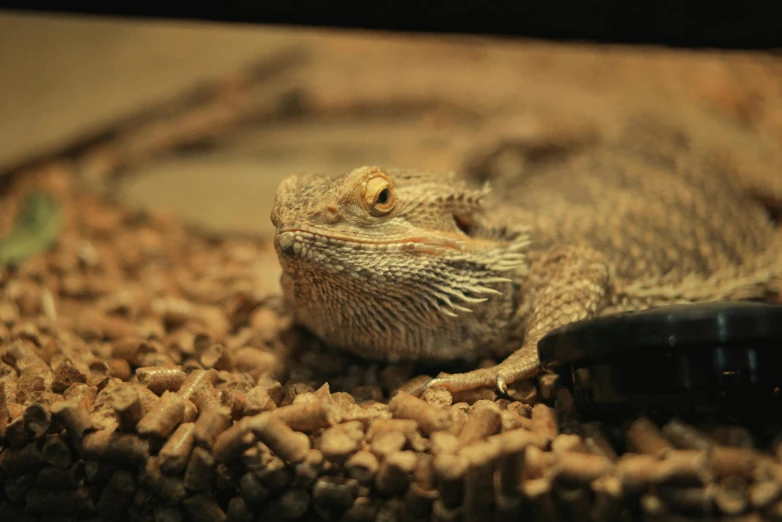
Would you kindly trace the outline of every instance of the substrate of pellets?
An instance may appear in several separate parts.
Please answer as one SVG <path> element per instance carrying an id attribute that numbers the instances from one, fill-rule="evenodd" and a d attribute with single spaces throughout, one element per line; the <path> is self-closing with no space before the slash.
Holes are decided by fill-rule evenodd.
<path id="1" fill-rule="evenodd" d="M 357 360 L 326 348 L 293 326 L 279 299 L 277 258 L 269 242 L 243 238 L 213 238 L 187 229 L 175 219 L 133 211 L 78 191 L 65 166 L 48 169 L 10 189 L 0 212 L 0 226 L 7 229 L 24 188 L 39 186 L 56 193 L 66 222 L 55 247 L 0 275 L 0 520 L 212 521 L 297 520 L 466 520 L 605 520 L 743 517 L 754 519 L 782 519 L 782 446 L 757 447 L 752 434 L 740 426 L 698 428 L 673 419 L 662 427 L 643 417 L 621 428 L 578 422 L 569 393 L 551 375 L 517 387 L 516 402 L 497 397 L 491 389 L 457 394 L 421 388 L 429 378 L 407 364 L 387 365 Z"/>

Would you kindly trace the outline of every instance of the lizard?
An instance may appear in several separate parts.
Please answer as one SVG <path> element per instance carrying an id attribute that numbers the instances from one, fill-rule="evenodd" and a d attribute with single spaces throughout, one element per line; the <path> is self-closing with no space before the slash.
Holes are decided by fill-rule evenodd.
<path id="1" fill-rule="evenodd" d="M 669 135 L 648 140 L 612 140 L 559 152 L 510 179 L 476 181 L 476 175 L 364 166 L 337 176 L 309 174 L 288 177 L 279 184 L 270 218 L 276 229 L 274 244 L 282 268 L 281 285 L 286 306 L 293 310 L 295 321 L 327 344 L 365 358 L 389 361 L 475 359 L 488 354 L 505 358 L 495 366 L 435 377 L 425 385 L 454 392 L 490 386 L 507 395 L 509 384 L 534 377 L 539 369 L 536 344 L 551 330 L 581 320 L 666 305 L 722 300 L 763 299 L 779 293 L 782 280 L 782 231 L 777 229 L 768 206 L 742 185 L 735 169 Z M 782 208 L 782 174 L 769 170 L 769 193 Z"/>

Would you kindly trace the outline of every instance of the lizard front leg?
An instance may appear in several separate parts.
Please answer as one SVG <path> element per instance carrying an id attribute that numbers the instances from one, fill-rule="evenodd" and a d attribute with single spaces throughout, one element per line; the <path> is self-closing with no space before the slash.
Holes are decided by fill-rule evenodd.
<path id="1" fill-rule="evenodd" d="M 507 385 L 516 381 L 533 377 L 537 372 L 539 365 L 537 345 L 541 338 L 554 329 L 573 322 L 594 317 L 610 303 L 612 294 L 612 274 L 611 265 L 602 254 L 590 248 L 581 246 L 559 246 L 551 249 L 531 266 L 528 274 L 527 283 L 523 289 L 526 298 L 533 299 L 532 313 L 529 318 L 522 347 L 496 366 L 433 379 L 425 387 L 442 387 L 453 392 L 495 385 L 503 393 L 507 393 Z"/>

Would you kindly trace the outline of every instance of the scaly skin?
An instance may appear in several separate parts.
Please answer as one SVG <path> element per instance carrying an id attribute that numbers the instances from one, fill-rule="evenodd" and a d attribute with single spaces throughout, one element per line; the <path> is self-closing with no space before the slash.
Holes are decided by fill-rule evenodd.
<path id="1" fill-rule="evenodd" d="M 287 304 L 294 310 L 296 320 L 328 344 L 369 358 L 431 360 L 465 359 L 511 354 L 497 366 L 435 379 L 428 384 L 455 391 L 494 385 L 505 392 L 509 383 L 534 376 L 538 367 L 536 344 L 548 331 L 575 321 L 623 311 L 641 310 L 660 305 L 730 299 L 759 299 L 779 290 L 782 273 L 782 235 L 776 230 L 768 212 L 741 187 L 740 178 L 723 165 L 670 140 L 653 152 L 630 143 L 605 143 L 536 162 L 534 172 L 499 181 L 502 191 L 474 188 L 454 175 L 365 166 L 335 178 L 310 175 L 286 179 L 279 188 L 271 219 L 277 228 L 275 244 L 283 270 L 282 284 Z"/>

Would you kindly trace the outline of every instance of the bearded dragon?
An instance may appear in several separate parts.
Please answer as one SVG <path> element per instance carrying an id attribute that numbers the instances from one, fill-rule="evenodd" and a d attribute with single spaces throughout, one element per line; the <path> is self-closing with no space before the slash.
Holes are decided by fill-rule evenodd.
<path id="1" fill-rule="evenodd" d="M 434 378 L 426 386 L 441 386 L 453 392 L 491 385 L 506 393 L 508 384 L 534 376 L 538 369 L 537 343 L 549 331 L 572 322 L 620 312 L 643 310 L 662 305 L 736 299 L 762 299 L 780 290 L 782 278 L 782 233 L 776 229 L 768 209 L 743 185 L 738 170 L 665 135 L 649 142 L 607 142 L 558 153 L 509 180 L 500 180 L 500 192 L 467 176 L 371 166 L 362 167 L 337 177 L 307 175 L 290 177 L 280 184 L 270 219 L 276 227 L 275 246 L 282 268 L 282 291 L 298 322 L 332 346 L 372 359 L 438 361 L 508 355 L 497 366 Z M 782 204 L 782 172 L 770 170 L 764 203 Z"/>

